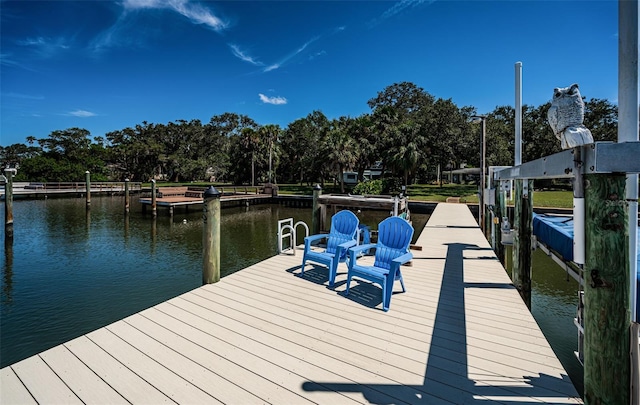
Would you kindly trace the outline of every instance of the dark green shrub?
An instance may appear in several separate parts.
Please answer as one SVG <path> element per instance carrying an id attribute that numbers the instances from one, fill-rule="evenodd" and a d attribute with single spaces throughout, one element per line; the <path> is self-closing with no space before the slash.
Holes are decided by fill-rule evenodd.
<path id="1" fill-rule="evenodd" d="M 353 194 L 360 195 L 378 195 L 382 194 L 383 188 L 383 180 L 371 180 L 367 181 L 361 182 L 356 185 L 353 190 Z"/>

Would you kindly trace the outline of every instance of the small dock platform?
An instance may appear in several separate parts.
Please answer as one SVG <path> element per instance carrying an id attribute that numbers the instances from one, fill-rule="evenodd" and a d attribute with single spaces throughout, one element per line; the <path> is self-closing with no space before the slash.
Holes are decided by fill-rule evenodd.
<path id="1" fill-rule="evenodd" d="M 465 205 L 439 204 L 416 242 L 423 250 L 414 250 L 413 266 L 402 268 L 407 292 L 394 294 L 389 312 L 382 312 L 380 288 L 353 280 L 350 295 L 345 298 L 346 265 L 340 264 L 335 289 L 328 289 L 326 269 L 307 266 L 304 277 L 299 277 L 302 253 L 273 257 L 223 278 L 220 282 L 199 288 L 0 370 L 0 403 L 154 403 L 302 404 L 306 403 L 445 404 L 577 404 L 583 402 Z"/>
<path id="2" fill-rule="evenodd" d="M 202 187 L 162 187 L 157 190 L 156 206 L 168 208 L 169 215 L 173 215 L 175 207 L 184 207 L 188 210 L 190 206 L 204 204 L 203 195 L 205 189 Z M 258 187 L 235 187 L 219 187 L 218 191 L 222 193 L 220 200 L 222 207 L 251 205 L 269 202 L 272 198 L 272 194 L 268 193 L 260 193 Z M 142 205 L 143 211 L 152 204 L 152 197 L 143 195 L 139 200 Z M 150 190 L 146 190 L 148 195 Z"/>

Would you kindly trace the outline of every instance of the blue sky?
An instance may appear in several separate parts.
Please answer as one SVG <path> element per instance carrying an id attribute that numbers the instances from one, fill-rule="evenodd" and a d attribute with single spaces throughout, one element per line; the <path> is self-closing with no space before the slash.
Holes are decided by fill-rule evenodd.
<path id="1" fill-rule="evenodd" d="M 0 63 L 0 146 L 26 142 L 26 137 L 46 138 L 54 130 L 78 127 L 88 129 L 93 137 L 146 122 L 155 123 L 197 119 L 206 124 L 213 115 L 231 112 L 248 115 L 259 123 L 285 125 L 318 109 L 332 119 L 343 115 L 356 116 L 370 111 L 367 101 L 388 85 L 409 80 L 437 97 L 451 99 L 459 106 L 475 105 L 478 113 L 489 113 L 498 105 L 514 105 L 514 63 L 523 62 L 523 103 L 537 106 L 551 99 L 553 88 L 579 83 L 583 97 L 617 100 L 618 5 L 616 1 L 382 1 L 228 1 L 154 0 L 93 1 L 21 1 L 0 1 L 1 34 Z"/>

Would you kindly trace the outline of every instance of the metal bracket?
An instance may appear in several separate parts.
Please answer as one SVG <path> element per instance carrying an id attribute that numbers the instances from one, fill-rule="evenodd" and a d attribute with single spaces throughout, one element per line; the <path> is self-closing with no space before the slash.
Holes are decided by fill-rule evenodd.
<path id="1" fill-rule="evenodd" d="M 640 173 L 640 141 L 619 143 L 607 142 L 599 142 L 570 149 L 510 168 L 495 172 L 495 178 L 499 180 L 518 179 L 573 178 L 576 174 L 574 154 L 576 150 L 580 150 L 582 164 L 579 170 L 586 174 L 623 172 L 630 173 Z"/>

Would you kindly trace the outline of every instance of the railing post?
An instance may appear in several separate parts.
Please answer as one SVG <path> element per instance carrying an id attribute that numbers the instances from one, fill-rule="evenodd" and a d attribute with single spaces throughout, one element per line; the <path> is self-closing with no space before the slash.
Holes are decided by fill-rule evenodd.
<path id="1" fill-rule="evenodd" d="M 212 186 L 211 186 L 204 192 L 203 219 L 203 285 L 218 282 L 220 279 L 220 223 L 221 209 L 220 201 L 221 193 Z"/>
<path id="2" fill-rule="evenodd" d="M 12 240 L 13 236 L 13 173 L 13 169 L 5 169 L 4 174 L 6 179 L 5 184 L 5 240 L 9 239 Z"/>
<path id="3" fill-rule="evenodd" d="M 532 263 L 531 259 L 533 200 L 533 180 L 525 179 L 516 179 L 515 184 L 514 242 L 513 249 L 513 269 L 512 278 L 514 286 L 516 287 L 528 308 L 531 309 L 531 268 Z"/>
<path id="4" fill-rule="evenodd" d="M 152 215 L 155 216 L 157 215 L 156 200 L 156 183 L 155 179 L 152 179 L 151 182 L 152 194 L 151 198 L 152 202 L 151 206 L 152 210 Z"/>
<path id="5" fill-rule="evenodd" d="M 129 178 L 125 179 L 124 188 L 125 199 L 124 203 L 125 207 L 125 212 L 128 213 L 130 212 L 130 205 L 129 186 Z"/>
<path id="6" fill-rule="evenodd" d="M 494 181 L 495 203 L 494 208 L 498 221 L 494 221 L 493 227 L 495 238 L 495 243 L 494 250 L 498 258 L 503 265 L 505 265 L 505 248 L 502 242 L 502 219 L 507 216 L 507 211 L 506 207 L 505 194 L 499 181 Z"/>
<path id="7" fill-rule="evenodd" d="M 313 194 L 312 217 L 312 234 L 318 234 L 320 230 L 320 212 L 318 204 L 318 199 L 322 192 L 322 187 L 317 183 L 313 190 Z"/>
<path id="8" fill-rule="evenodd" d="M 584 395 L 586 404 L 630 404 L 630 339 L 629 332 L 631 327 L 629 301 L 630 277 L 627 266 L 629 250 L 627 240 L 629 232 L 625 198 L 625 174 L 585 174 L 585 216 L 586 246 L 585 253 L 584 362 Z"/>
<path id="9" fill-rule="evenodd" d="M 86 206 L 89 207 L 91 203 L 91 189 L 90 172 L 87 170 L 85 173 L 85 177 L 86 197 Z"/>

